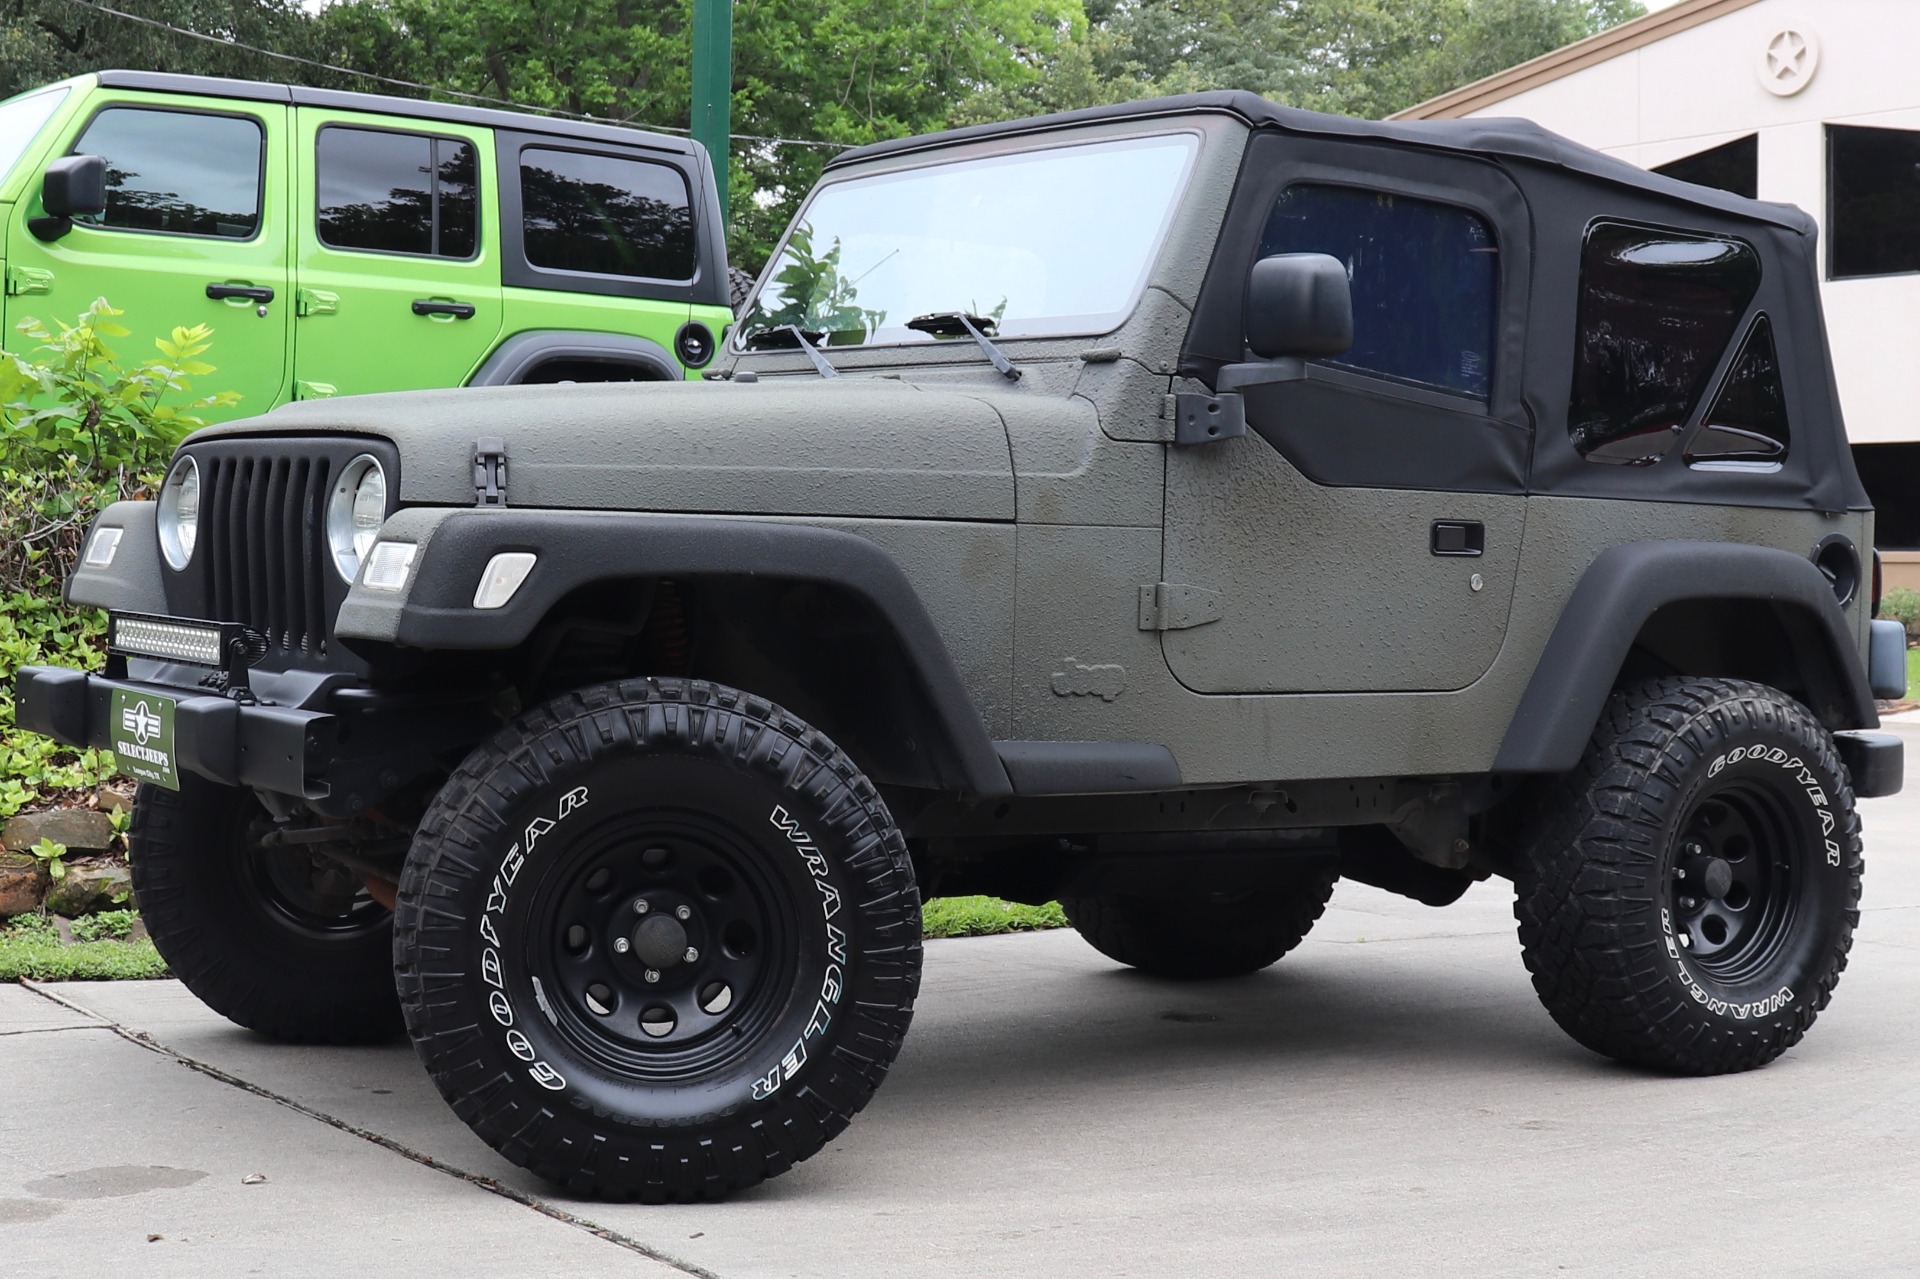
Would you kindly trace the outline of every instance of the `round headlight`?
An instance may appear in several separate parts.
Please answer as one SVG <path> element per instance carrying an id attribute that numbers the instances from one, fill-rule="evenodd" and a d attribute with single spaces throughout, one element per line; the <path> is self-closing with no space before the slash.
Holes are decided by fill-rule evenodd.
<path id="1" fill-rule="evenodd" d="M 363 559 L 375 543 L 387 510 L 387 486 L 384 471 L 377 459 L 362 454 L 344 468 L 329 500 L 327 520 L 327 535 L 337 569 L 346 580 L 353 581 Z"/>
<path id="2" fill-rule="evenodd" d="M 166 563 L 176 571 L 184 570 L 190 561 L 197 541 L 197 528 L 200 500 L 200 473 L 195 459 L 187 455 L 176 463 L 163 483 L 158 500 L 157 524 L 160 543 Z"/>

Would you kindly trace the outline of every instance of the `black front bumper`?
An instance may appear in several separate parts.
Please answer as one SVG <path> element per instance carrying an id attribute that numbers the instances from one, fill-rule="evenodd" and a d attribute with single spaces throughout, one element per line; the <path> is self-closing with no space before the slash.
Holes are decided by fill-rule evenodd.
<path id="1" fill-rule="evenodd" d="M 74 747 L 107 748 L 110 744 L 110 704 L 116 689 L 164 696 L 175 701 L 175 748 L 178 769 L 227 785 L 241 785 L 320 802 L 332 796 L 338 721 L 334 714 L 281 706 L 246 704 L 198 689 L 106 677 L 64 668 L 31 666 L 19 669 L 15 689 L 15 718 L 19 726 Z"/>

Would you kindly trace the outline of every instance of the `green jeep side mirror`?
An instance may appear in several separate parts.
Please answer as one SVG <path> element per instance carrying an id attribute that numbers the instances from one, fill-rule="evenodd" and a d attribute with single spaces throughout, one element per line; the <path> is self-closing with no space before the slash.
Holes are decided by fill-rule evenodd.
<path id="1" fill-rule="evenodd" d="M 1346 267 L 1336 258 L 1326 254 L 1292 253 L 1266 257 L 1255 263 L 1250 274 L 1246 300 L 1246 332 L 1249 349 L 1263 359 L 1336 355 L 1349 349 L 1353 342 L 1353 316 L 1350 285 Z"/>
<path id="2" fill-rule="evenodd" d="M 29 229 L 37 238 L 48 241 L 60 238 L 70 230 L 74 216 L 103 213 L 106 206 L 106 164 L 103 157 L 96 155 L 72 155 L 53 161 L 43 174 L 42 201 L 46 216 L 30 219 Z"/>

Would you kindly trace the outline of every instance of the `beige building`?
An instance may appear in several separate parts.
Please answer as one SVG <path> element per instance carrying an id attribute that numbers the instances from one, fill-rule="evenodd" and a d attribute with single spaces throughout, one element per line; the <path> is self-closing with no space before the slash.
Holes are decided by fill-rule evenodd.
<path id="1" fill-rule="evenodd" d="M 1823 299 L 1847 425 L 1863 481 L 1880 511 L 1878 537 L 1892 583 L 1920 586 L 1920 72 L 1920 0 L 1682 0 L 1665 9 L 1409 109 L 1400 118 L 1519 116 L 1643 167 L 1805 209 L 1819 219 L 1823 241 Z"/>

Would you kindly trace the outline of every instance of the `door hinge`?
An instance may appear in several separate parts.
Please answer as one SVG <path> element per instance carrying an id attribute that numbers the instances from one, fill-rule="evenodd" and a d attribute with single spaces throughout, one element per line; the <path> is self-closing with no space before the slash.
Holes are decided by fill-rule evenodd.
<path id="1" fill-rule="evenodd" d="M 8 266 L 5 273 L 5 293 L 10 296 L 50 293 L 55 273 L 47 269 L 18 266 Z"/>
<path id="2" fill-rule="evenodd" d="M 476 507 L 507 506 L 508 461 L 505 441 L 498 437 L 484 437 L 476 441 L 474 449 L 474 483 L 476 495 Z"/>
<path id="3" fill-rule="evenodd" d="M 1190 392 L 1182 392 L 1174 395 L 1175 444 L 1183 446 L 1216 442 L 1245 435 L 1247 427 L 1243 398 L 1237 393 L 1210 394 Z"/>
<path id="4" fill-rule="evenodd" d="M 1161 582 L 1139 586 L 1139 629 L 1147 631 L 1166 631 L 1193 628 L 1221 620 L 1223 616 L 1222 592 L 1183 584 Z"/>
<path id="5" fill-rule="evenodd" d="M 309 316 L 338 314 L 339 294 L 328 291 L 304 287 L 296 289 L 295 300 L 296 315 L 304 317 Z"/>
<path id="6" fill-rule="evenodd" d="M 329 398 L 337 394 L 337 387 L 333 384 L 320 382 L 296 380 L 294 387 L 294 399 L 299 400 L 311 400 Z"/>

